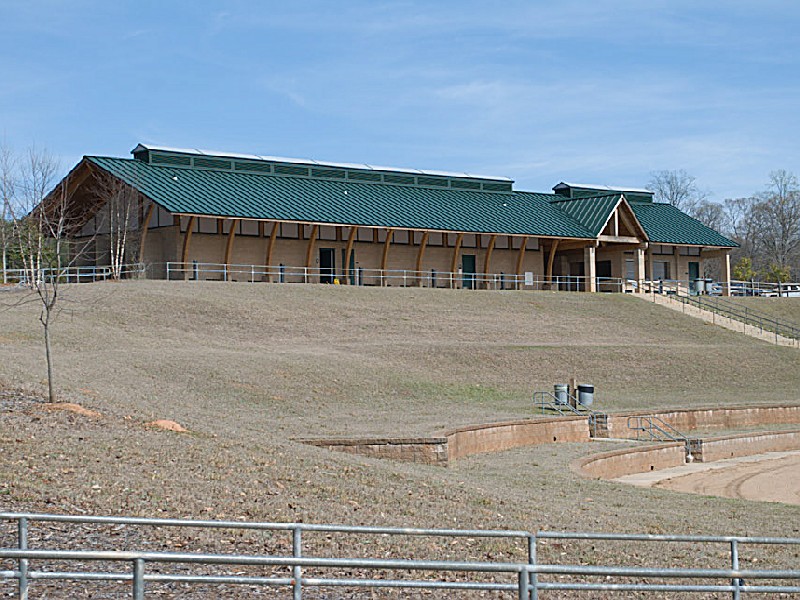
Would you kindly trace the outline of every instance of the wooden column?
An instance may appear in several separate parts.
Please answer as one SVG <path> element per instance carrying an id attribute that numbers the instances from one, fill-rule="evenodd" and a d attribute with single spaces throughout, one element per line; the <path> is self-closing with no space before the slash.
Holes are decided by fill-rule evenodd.
<path id="1" fill-rule="evenodd" d="M 723 296 L 731 296 L 731 271 L 730 254 L 729 250 L 724 250 L 721 259 L 721 268 L 722 292 Z"/>
<path id="2" fill-rule="evenodd" d="M 455 289 L 456 285 L 455 275 L 457 268 L 458 260 L 463 239 L 464 233 L 458 233 L 455 244 L 451 261 L 450 278 L 450 287 Z"/>
<path id="3" fill-rule="evenodd" d="M 546 279 L 549 284 L 553 283 L 552 282 L 552 276 L 554 261 L 558 246 L 559 246 L 560 240 L 557 239 L 552 242 L 549 253 L 546 274 Z"/>
<path id="4" fill-rule="evenodd" d="M 421 274 L 422 268 L 422 264 L 429 236 L 429 232 L 425 231 L 423 234 L 418 251 L 417 256 L 415 268 L 417 275 L 417 286 L 422 287 L 423 278 Z"/>
<path id="5" fill-rule="evenodd" d="M 318 235 L 319 226 L 318 224 L 314 224 L 311 231 L 307 248 L 306 259 L 306 269 L 310 269 L 316 242 L 316 239 Z M 304 278 L 304 283 L 308 283 L 308 276 L 306 271 L 306 275 Z M 300 227 L 304 227 L 302 224 Z"/>
<path id="6" fill-rule="evenodd" d="M 484 267 L 483 269 L 485 285 L 486 289 L 489 289 L 488 274 L 489 274 L 491 261 L 492 256 L 496 241 L 497 235 L 492 235 L 489 241 L 484 259 Z"/>
<path id="7" fill-rule="evenodd" d="M 357 234 L 358 228 L 357 226 L 351 226 L 346 245 L 343 269 L 345 285 L 349 285 L 352 274 L 349 271 L 354 242 Z"/>
<path id="8" fill-rule="evenodd" d="M 183 242 L 181 258 L 182 267 L 184 270 L 184 279 L 188 279 L 188 271 L 187 266 L 193 229 L 196 218 L 195 216 L 190 216 Z"/>
<path id="9" fill-rule="evenodd" d="M 388 260 L 389 248 L 393 237 L 394 231 L 393 229 L 387 229 L 386 238 L 384 245 L 382 257 L 380 270 L 381 280 L 381 286 L 386 285 L 384 276 L 387 268 Z"/>
<path id="10" fill-rule="evenodd" d="M 644 293 L 645 267 L 645 249 L 640 247 L 635 249 L 635 256 L 636 260 L 635 265 L 635 272 L 637 284 L 636 291 L 638 293 Z"/>
<path id="11" fill-rule="evenodd" d="M 516 265 L 517 282 L 522 273 L 523 264 L 524 260 L 524 256 L 527 244 L 528 237 L 526 236 L 522 238 Z M 521 287 L 518 283 L 518 289 Z"/>
<path id="12" fill-rule="evenodd" d="M 227 240 L 224 258 L 225 270 L 225 281 L 229 281 L 230 277 L 228 271 L 228 264 L 229 266 L 236 233 L 236 229 L 241 219 L 232 219 Z"/>
<path id="13" fill-rule="evenodd" d="M 140 246 L 139 251 L 138 261 L 141 265 L 144 261 L 145 249 L 146 240 L 150 221 L 155 208 L 155 203 L 151 202 L 142 221 L 141 230 L 141 234 L 139 242 Z"/>
<path id="14" fill-rule="evenodd" d="M 597 292 L 596 267 L 596 249 L 594 245 L 584 247 L 584 270 L 586 279 L 585 284 L 585 291 L 590 292 Z"/>
<path id="15" fill-rule="evenodd" d="M 267 276 L 267 281 L 272 282 L 271 268 L 273 263 L 273 256 L 275 243 L 280 226 L 280 222 L 275 222 L 273 225 L 267 246 L 265 261 L 265 265 L 268 273 Z"/>

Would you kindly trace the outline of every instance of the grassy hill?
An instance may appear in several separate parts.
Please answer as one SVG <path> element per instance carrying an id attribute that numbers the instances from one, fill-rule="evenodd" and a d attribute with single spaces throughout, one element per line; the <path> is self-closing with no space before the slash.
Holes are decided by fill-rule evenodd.
<path id="1" fill-rule="evenodd" d="M 76 286 L 66 291 L 63 311 L 53 329 L 57 384 L 63 398 L 103 413 L 99 419 L 45 409 L 35 403 L 0 398 L 0 509 L 258 519 L 402 525 L 778 535 L 798 535 L 800 516 L 796 507 L 691 496 L 663 490 L 632 489 L 617 483 L 581 479 L 570 471 L 568 462 L 585 454 L 619 447 L 615 443 L 558 445 L 467 458 L 446 469 L 347 456 L 295 443 L 291 438 L 312 436 L 427 435 L 460 425 L 532 416 L 531 393 L 575 377 L 595 385 L 602 410 L 800 401 L 800 351 L 776 347 L 626 296 L 517 292 L 487 292 L 324 286 L 135 282 Z M 0 310 L 0 388 L 44 390 L 43 347 L 35 303 Z M 143 422 L 171 418 L 191 430 L 186 434 L 147 429 Z M 2 291 L 0 301 L 8 303 L 16 292 Z"/>

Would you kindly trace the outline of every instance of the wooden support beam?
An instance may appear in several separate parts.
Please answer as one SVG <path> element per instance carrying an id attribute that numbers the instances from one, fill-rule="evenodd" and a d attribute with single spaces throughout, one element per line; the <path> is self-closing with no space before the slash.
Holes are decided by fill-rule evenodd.
<path id="1" fill-rule="evenodd" d="M 188 262 L 191 240 L 193 230 L 196 217 L 194 216 L 190 216 L 186 231 L 184 237 L 181 256 L 182 267 L 184 270 L 184 279 L 188 278 L 188 270 L 186 266 Z"/>
<path id="2" fill-rule="evenodd" d="M 224 276 L 225 281 L 229 281 L 229 275 L 227 266 L 229 266 L 236 233 L 236 229 L 241 219 L 233 219 L 231 222 L 227 240 L 224 258 L 225 269 Z"/>
<path id="3" fill-rule="evenodd" d="M 349 285 L 352 274 L 349 272 L 352 253 L 353 246 L 357 235 L 358 227 L 356 226 L 352 226 L 349 233 L 345 250 L 344 265 L 343 264 L 344 284 Z"/>
<path id="4" fill-rule="evenodd" d="M 483 271 L 487 289 L 489 288 L 488 276 L 490 269 L 491 260 L 496 241 L 497 235 L 491 235 L 489 240 L 484 259 L 484 267 Z"/>
<path id="5" fill-rule="evenodd" d="M 305 262 L 306 269 L 310 269 L 313 257 L 316 241 L 317 236 L 318 238 L 319 225 L 315 223 L 312 227 L 309 238 L 306 255 L 306 264 Z M 308 276 L 306 271 L 306 275 L 304 278 L 304 283 L 308 283 Z"/>
<path id="6" fill-rule="evenodd" d="M 267 269 L 267 281 L 272 283 L 272 277 L 271 270 L 273 259 L 274 248 L 277 236 L 280 226 L 280 222 L 275 222 L 273 225 L 267 246 L 265 261 L 265 265 Z"/>
<path id="7" fill-rule="evenodd" d="M 522 238 L 518 256 L 516 266 L 516 270 L 517 280 L 521 276 L 522 272 L 525 251 L 526 249 L 528 237 L 526 236 Z"/>
<path id="8" fill-rule="evenodd" d="M 464 233 L 458 233 L 456 239 L 453 251 L 451 262 L 451 266 L 450 273 L 451 271 L 450 287 L 455 289 L 456 285 L 455 275 L 457 268 L 458 260 L 463 240 Z"/>
<path id="9" fill-rule="evenodd" d="M 642 242 L 639 238 L 632 236 L 619 236 L 599 235 L 598 240 L 602 242 L 612 243 L 635 244 L 639 244 Z"/>
<path id="10" fill-rule="evenodd" d="M 552 283 L 552 276 L 554 261 L 557 250 L 559 246 L 560 240 L 556 239 L 553 242 L 550 248 L 548 259 L 546 274 L 546 280 L 548 283 Z"/>
<path id="11" fill-rule="evenodd" d="M 421 287 L 423 279 L 421 275 L 422 267 L 423 260 L 428 241 L 429 236 L 429 232 L 425 231 L 422 236 L 418 250 L 416 262 L 415 269 L 417 273 L 417 285 Z"/>
<path id="12" fill-rule="evenodd" d="M 388 260 L 389 249 L 394 233 L 394 229 L 387 229 L 386 238 L 384 244 L 380 270 L 381 280 L 381 286 L 385 286 L 385 280 L 384 275 L 387 268 Z"/>
<path id="13" fill-rule="evenodd" d="M 154 212 L 155 207 L 155 203 L 151 202 L 142 221 L 140 238 L 139 243 L 139 250 L 138 263 L 143 264 L 144 260 L 146 240 L 150 221 Z"/>
<path id="14" fill-rule="evenodd" d="M 584 248 L 588 245 L 595 245 L 596 240 L 565 240 L 561 239 L 558 247 L 559 251 L 578 250 L 578 249 L 582 250 Z"/>

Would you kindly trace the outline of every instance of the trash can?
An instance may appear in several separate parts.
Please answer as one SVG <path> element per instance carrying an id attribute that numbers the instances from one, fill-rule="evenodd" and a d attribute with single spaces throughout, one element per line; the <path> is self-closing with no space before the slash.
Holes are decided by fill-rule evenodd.
<path id="1" fill-rule="evenodd" d="M 566 384 L 554 384 L 554 394 L 555 400 L 557 404 L 568 404 L 569 392 L 569 386 Z"/>
<path id="2" fill-rule="evenodd" d="M 593 402 L 594 392 L 594 386 L 586 384 L 580 384 L 577 386 L 578 392 L 578 400 L 579 404 L 585 407 L 591 406 Z"/>
<path id="3" fill-rule="evenodd" d="M 704 292 L 705 286 L 705 279 L 703 278 L 697 278 L 695 279 L 694 280 L 694 292 L 697 294 L 701 294 Z"/>

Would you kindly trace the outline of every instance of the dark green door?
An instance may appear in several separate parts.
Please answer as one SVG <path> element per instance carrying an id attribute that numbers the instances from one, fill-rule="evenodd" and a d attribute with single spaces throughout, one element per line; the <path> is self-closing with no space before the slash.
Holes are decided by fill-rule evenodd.
<path id="1" fill-rule="evenodd" d="M 333 283 L 335 272 L 335 250 L 332 248 L 320 248 L 319 251 L 320 279 L 320 283 L 324 283 L 329 284 Z"/>
<path id="2" fill-rule="evenodd" d="M 699 277 L 699 262 L 688 262 L 689 289 L 693 292 L 698 293 L 698 286 L 696 281 Z"/>
<path id="3" fill-rule="evenodd" d="M 462 287 L 470 289 L 475 289 L 476 280 L 475 276 L 476 270 L 476 255 L 464 254 L 462 257 Z"/>

